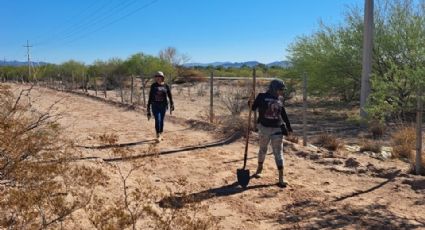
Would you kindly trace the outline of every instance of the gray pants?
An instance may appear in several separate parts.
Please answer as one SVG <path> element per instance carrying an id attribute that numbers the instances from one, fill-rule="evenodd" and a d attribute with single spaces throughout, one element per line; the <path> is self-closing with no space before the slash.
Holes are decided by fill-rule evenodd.
<path id="1" fill-rule="evenodd" d="M 284 161 L 283 155 L 282 140 L 283 136 L 280 128 L 269 127 L 265 127 L 260 124 L 258 124 L 259 134 L 259 143 L 260 147 L 258 156 L 258 160 L 259 164 L 262 164 L 265 160 L 266 155 L 268 148 L 268 144 L 271 142 L 272 149 L 274 156 L 277 168 L 282 170 Z"/>

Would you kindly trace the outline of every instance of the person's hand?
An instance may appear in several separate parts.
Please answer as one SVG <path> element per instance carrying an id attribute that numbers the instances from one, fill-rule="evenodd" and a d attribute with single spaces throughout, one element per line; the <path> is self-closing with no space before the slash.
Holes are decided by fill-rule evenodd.
<path id="1" fill-rule="evenodd" d="M 151 114 L 148 110 L 147 115 L 148 122 L 151 118 Z"/>
<path id="2" fill-rule="evenodd" d="M 293 131 L 292 128 L 289 128 L 288 131 L 288 136 L 292 136 L 293 135 Z"/>
<path id="3" fill-rule="evenodd" d="M 248 106 L 251 107 L 252 107 L 253 104 L 255 99 L 254 96 L 254 94 L 252 93 L 249 98 L 248 101 Z"/>
<path id="4" fill-rule="evenodd" d="M 250 98 L 248 101 L 248 106 L 251 107 L 252 107 L 253 103 L 253 102 Z"/>
<path id="5" fill-rule="evenodd" d="M 171 104 L 170 106 L 170 110 L 173 111 L 175 110 L 174 104 Z"/>

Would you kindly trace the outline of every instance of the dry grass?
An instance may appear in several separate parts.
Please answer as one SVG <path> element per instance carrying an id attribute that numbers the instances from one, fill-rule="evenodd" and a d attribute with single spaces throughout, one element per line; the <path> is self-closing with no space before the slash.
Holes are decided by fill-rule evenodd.
<path id="1" fill-rule="evenodd" d="M 382 148 L 382 144 L 378 141 L 363 140 L 361 145 L 360 150 L 362 152 L 368 151 L 372 152 L 377 153 L 381 152 Z"/>
<path id="2" fill-rule="evenodd" d="M 324 134 L 319 135 L 314 143 L 320 146 L 332 151 L 336 151 L 342 148 L 343 144 L 339 139 L 332 135 L 327 133 L 322 133 Z"/>
<path id="3" fill-rule="evenodd" d="M 408 126 L 404 126 L 406 127 L 400 127 L 397 131 L 392 134 L 391 140 L 391 144 L 393 148 L 393 157 L 398 158 L 408 158 L 408 160 L 411 156 L 411 152 L 415 149 L 415 141 L 416 135 L 414 127 Z"/>
<path id="4" fill-rule="evenodd" d="M 245 134 L 247 129 L 247 120 L 239 116 L 228 116 L 224 118 L 222 118 L 222 122 L 220 126 L 220 131 L 225 134 L 233 133 L 236 132 L 240 132 L 243 134 Z"/>
<path id="5" fill-rule="evenodd" d="M 221 100 L 222 102 L 230 113 L 230 114 L 235 116 L 239 116 L 243 110 L 248 108 L 248 102 L 250 95 L 251 91 L 248 84 L 244 86 L 240 86 L 234 87 L 229 91 L 227 91 L 221 95 Z"/>
<path id="6" fill-rule="evenodd" d="M 378 121 L 373 121 L 369 123 L 368 128 L 371 133 L 373 138 L 376 139 L 382 138 L 385 132 L 385 125 Z"/>
<path id="7" fill-rule="evenodd" d="M 92 194 L 96 187 L 104 185 L 108 179 L 101 169 L 92 168 L 81 164 L 72 163 L 69 158 L 77 155 L 77 151 L 73 147 L 73 143 L 66 139 L 57 121 L 58 115 L 53 108 L 58 101 L 53 104 L 45 111 L 36 111 L 31 104 L 31 88 L 22 90 L 16 98 L 9 87 L 0 86 L 0 196 L 0 228 L 7 229 L 58 229 L 64 221 L 70 220 L 73 213 L 87 206 L 91 202 Z"/>

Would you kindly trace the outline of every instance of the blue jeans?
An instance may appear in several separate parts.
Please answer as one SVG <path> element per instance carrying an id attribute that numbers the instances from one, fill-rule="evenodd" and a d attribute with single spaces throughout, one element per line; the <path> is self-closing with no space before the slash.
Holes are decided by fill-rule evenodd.
<path id="1" fill-rule="evenodd" d="M 152 104 L 152 110 L 154 117 L 155 121 L 155 125 L 156 133 L 161 133 L 163 132 L 164 120 L 167 107 L 162 105 Z"/>

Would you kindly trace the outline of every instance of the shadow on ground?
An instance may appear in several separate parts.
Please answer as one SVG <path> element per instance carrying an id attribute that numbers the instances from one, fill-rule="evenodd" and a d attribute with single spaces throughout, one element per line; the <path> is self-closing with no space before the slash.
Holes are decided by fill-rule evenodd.
<path id="1" fill-rule="evenodd" d="M 347 228 L 360 229 L 417 229 L 425 227 L 424 223 L 417 220 L 412 220 L 400 217 L 389 211 L 385 205 L 375 205 L 361 206 L 345 205 L 341 207 L 334 206 L 334 203 L 326 202 L 322 202 L 311 200 L 303 200 L 283 207 L 283 211 L 279 216 L 277 221 L 284 226 L 288 226 L 282 229 L 292 229 L 296 228 L 301 229 L 334 229 L 339 228 L 343 229 Z"/>
<path id="2" fill-rule="evenodd" d="M 159 201 L 159 206 L 163 208 L 183 208 L 186 204 L 202 202 L 202 201 L 210 199 L 216 197 L 228 196 L 233 195 L 244 192 L 248 190 L 271 187 L 272 186 L 276 186 L 276 184 L 254 185 L 246 187 L 248 188 L 243 188 L 239 186 L 238 182 L 234 182 L 234 183 L 227 185 L 198 192 L 180 196 L 172 196 L 166 197 Z"/>
<path id="3" fill-rule="evenodd" d="M 412 189 L 418 192 L 420 191 L 425 192 L 425 179 L 420 179 L 414 180 L 414 179 L 412 180 L 405 180 L 404 179 L 403 184 L 407 184 L 411 186 Z"/>

